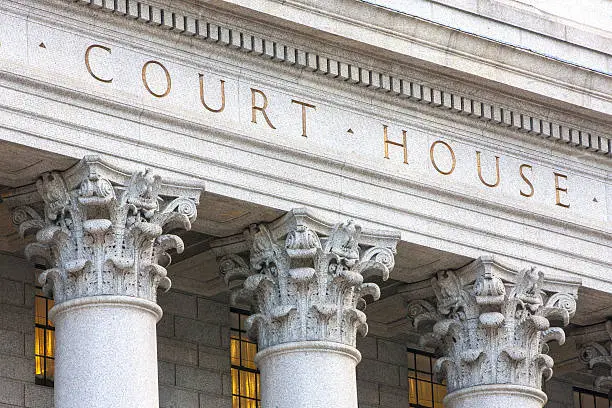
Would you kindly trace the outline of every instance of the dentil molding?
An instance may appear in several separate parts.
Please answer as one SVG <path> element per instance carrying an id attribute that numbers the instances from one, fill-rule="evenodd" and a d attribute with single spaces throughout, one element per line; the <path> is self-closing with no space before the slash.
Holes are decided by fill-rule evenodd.
<path id="1" fill-rule="evenodd" d="M 32 186 L 21 189 L 17 195 L 6 200 L 12 211 L 12 219 L 22 237 L 35 233 L 35 242 L 28 244 L 25 250 L 28 259 L 49 267 L 40 276 L 39 280 L 46 294 L 54 297 L 57 305 L 72 299 L 103 295 L 126 295 L 156 302 L 156 289 L 169 289 L 171 284 L 165 268 L 171 261 L 168 251 L 173 248 L 182 253 L 183 243 L 179 237 L 166 232 L 179 229 L 189 230 L 197 214 L 196 206 L 202 189 L 197 184 L 163 183 L 161 177 L 147 170 L 129 175 L 105 164 L 96 156 L 87 156 L 75 166 L 63 172 L 55 171 L 43 174 L 36 183 L 34 192 Z M 28 204 L 22 203 L 26 196 Z"/>

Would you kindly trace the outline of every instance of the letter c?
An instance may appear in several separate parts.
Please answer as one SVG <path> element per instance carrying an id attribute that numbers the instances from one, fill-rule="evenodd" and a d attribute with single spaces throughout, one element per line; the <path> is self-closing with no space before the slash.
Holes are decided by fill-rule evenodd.
<path id="1" fill-rule="evenodd" d="M 90 52 L 95 48 L 99 48 L 111 54 L 111 49 L 101 45 L 95 44 L 90 46 L 86 49 L 85 56 L 85 63 L 87 70 L 92 77 L 101 82 L 107 83 L 111 83 L 113 80 L 113 78 L 109 79 L 105 79 L 98 76 L 92 71 L 90 64 Z"/>

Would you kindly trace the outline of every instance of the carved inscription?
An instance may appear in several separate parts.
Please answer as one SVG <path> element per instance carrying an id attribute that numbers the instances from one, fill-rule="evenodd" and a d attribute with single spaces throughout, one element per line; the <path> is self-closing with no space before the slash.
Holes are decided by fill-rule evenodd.
<path id="1" fill-rule="evenodd" d="M 521 163 L 516 170 L 517 178 L 512 180 L 502 174 L 500 167 L 508 165 L 503 156 L 496 154 L 491 155 L 475 149 L 471 159 L 458 155 L 452 142 L 439 139 L 429 143 L 429 162 L 438 175 L 445 176 L 461 173 L 457 170 L 468 168 L 475 169 L 473 182 L 485 186 L 487 191 L 501 190 L 503 185 L 510 183 L 517 184 L 513 189 L 517 196 L 527 199 L 539 194 L 545 194 L 549 203 L 562 208 L 570 208 L 568 176 L 560 172 L 551 172 L 549 182 L 550 188 L 541 188 L 542 184 L 533 183 L 537 179 L 533 164 Z M 295 132 L 305 138 L 312 136 L 313 128 L 317 123 L 317 106 L 313 103 L 291 97 L 289 104 L 297 108 L 279 113 L 279 102 L 262 90 L 254 87 L 250 87 L 250 108 L 250 120 L 253 124 L 278 131 L 276 124 L 288 121 L 287 116 L 296 115 L 299 120 L 296 124 Z M 172 77 L 168 68 L 159 61 L 150 60 L 141 65 L 142 85 L 149 94 L 156 98 L 164 98 L 172 92 Z M 400 151 L 405 165 L 414 166 L 415 159 L 408 160 L 412 150 L 416 147 L 408 130 L 402 129 L 400 134 L 391 134 L 388 124 L 382 123 L 382 136 L 379 157 L 392 161 Z M 218 87 L 215 83 L 206 83 L 204 74 L 199 71 L 195 85 L 199 87 L 199 100 L 206 111 L 214 113 L 224 112 L 230 103 L 226 97 L 226 79 L 219 79 Z M 104 72 L 101 65 L 91 65 L 92 54 L 103 64 L 112 63 L 112 49 L 96 43 L 86 49 L 84 58 L 86 71 L 97 81 L 110 85 L 114 78 Z M 354 135 L 353 124 L 347 123 L 348 134 Z"/>

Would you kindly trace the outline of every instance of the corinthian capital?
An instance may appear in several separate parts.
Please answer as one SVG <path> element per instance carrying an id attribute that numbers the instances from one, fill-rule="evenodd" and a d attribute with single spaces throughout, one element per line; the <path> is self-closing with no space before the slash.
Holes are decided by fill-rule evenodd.
<path id="1" fill-rule="evenodd" d="M 386 280 L 394 265 L 394 256 L 399 234 L 377 231 L 366 231 L 351 221 L 330 226 L 313 219 L 305 210 L 294 210 L 273 224 L 254 227 L 246 234 L 250 252 L 249 261 L 235 254 L 220 257 L 219 265 L 226 282 L 241 280 L 242 284 L 233 290 L 232 297 L 234 301 L 244 301 L 251 304 L 254 314 L 249 317 L 247 324 L 249 335 L 258 341 L 260 349 L 282 343 L 298 341 L 319 340 L 332 341 L 355 346 L 357 333 L 366 336 L 367 330 L 366 317 L 363 311 L 366 296 L 371 296 L 375 300 L 380 297 L 380 289 L 376 284 L 364 282 L 364 277 L 376 273 Z"/>
<path id="2" fill-rule="evenodd" d="M 592 370 L 596 368 L 606 370 L 607 374 L 596 377 L 594 384 L 597 388 L 604 390 L 608 390 L 612 389 L 612 319 L 608 319 L 605 325 L 606 330 L 610 338 L 610 341 L 600 342 L 591 342 L 583 345 L 579 351 L 579 359 L 583 362 Z"/>
<path id="3" fill-rule="evenodd" d="M 409 305 L 409 317 L 417 329 L 427 332 L 422 339 L 424 343 L 437 348 L 442 357 L 438 359 L 434 369 L 439 378 L 445 378 L 450 392 L 472 386 L 488 384 L 513 384 L 541 388 L 542 378 L 549 379 L 552 375 L 553 359 L 547 355 L 548 347 L 546 343 L 554 339 L 562 345 L 565 340 L 564 331 L 559 327 L 551 327 L 551 321 L 564 327 L 575 313 L 578 282 L 557 282 L 545 279 L 544 274 L 532 267 L 516 272 L 496 262 L 490 257 L 484 257 L 457 271 L 441 271 L 431 281 L 435 295 L 434 302 L 417 301 Z"/>
<path id="4" fill-rule="evenodd" d="M 128 175 L 106 165 L 96 156 L 88 156 L 68 171 L 44 173 L 38 180 L 35 189 L 26 187 L 16 196 L 8 200 L 13 209 L 13 221 L 17 226 L 22 237 L 35 233 L 35 241 L 27 246 L 25 252 L 29 260 L 43 263 L 49 267 L 40 276 L 40 282 L 46 294 L 54 296 L 57 304 L 71 299 L 99 295 L 126 295 L 155 301 L 157 287 L 168 290 L 171 284 L 165 268 L 171 261 L 167 250 L 174 249 L 181 253 L 184 242 L 177 236 L 165 232 L 177 229 L 189 230 L 194 219 L 201 189 L 195 185 L 164 184 L 159 176 L 152 174 L 149 170 Z"/>

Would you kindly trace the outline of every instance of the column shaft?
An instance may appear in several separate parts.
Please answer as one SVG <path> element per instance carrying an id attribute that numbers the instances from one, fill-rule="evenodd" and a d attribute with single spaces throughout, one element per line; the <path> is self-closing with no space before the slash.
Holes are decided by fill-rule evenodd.
<path id="1" fill-rule="evenodd" d="M 259 353 L 256 358 L 256 363 L 261 371 L 261 390 L 262 408 L 357 408 L 356 367 L 362 357 L 355 348 L 337 343 L 313 341 L 314 342 L 295 342 L 270 347 Z"/>
<path id="2" fill-rule="evenodd" d="M 50 314 L 55 323 L 56 337 L 55 406 L 59 408 L 155 408 L 159 406 L 156 334 L 156 324 L 161 316 L 161 308 L 152 302 L 139 299 L 120 296 L 100 296 L 71 300 L 54 307 Z"/>

